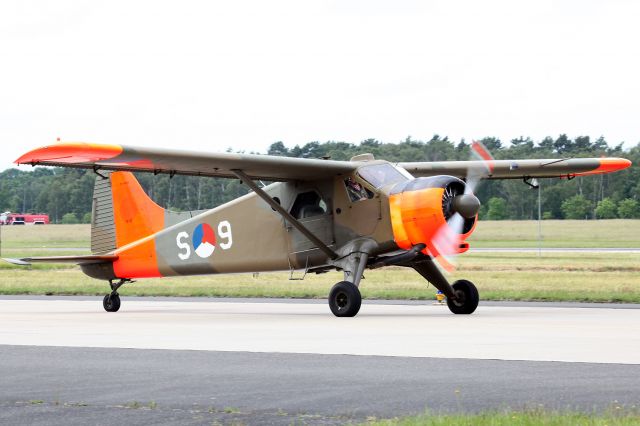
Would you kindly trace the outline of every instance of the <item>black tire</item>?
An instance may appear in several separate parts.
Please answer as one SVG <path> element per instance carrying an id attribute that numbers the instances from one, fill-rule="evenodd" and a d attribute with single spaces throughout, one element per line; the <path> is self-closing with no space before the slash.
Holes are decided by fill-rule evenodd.
<path id="1" fill-rule="evenodd" d="M 350 282 L 343 281 L 334 285 L 331 290 L 328 299 L 330 308 L 333 314 L 338 317 L 352 317 L 357 314 L 361 306 L 361 295 L 357 286 Z"/>
<path id="2" fill-rule="evenodd" d="M 118 294 L 110 295 L 112 294 L 108 294 L 104 297 L 103 301 L 103 305 L 104 309 L 108 312 L 116 312 L 120 309 L 121 303 L 120 298 Z"/>
<path id="3" fill-rule="evenodd" d="M 479 302 L 479 294 L 477 289 L 473 283 L 467 280 L 457 280 L 452 286 L 457 298 L 455 299 L 447 298 L 447 304 L 451 312 L 455 314 L 472 314 L 476 309 Z"/>

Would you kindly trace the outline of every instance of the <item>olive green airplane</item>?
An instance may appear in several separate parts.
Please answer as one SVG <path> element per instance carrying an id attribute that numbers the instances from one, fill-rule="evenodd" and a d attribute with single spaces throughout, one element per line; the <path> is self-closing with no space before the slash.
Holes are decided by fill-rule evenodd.
<path id="1" fill-rule="evenodd" d="M 140 278 L 208 274 L 295 270 L 318 274 L 332 270 L 342 271 L 345 278 L 330 290 L 328 300 L 332 313 L 339 317 L 354 317 L 362 306 L 359 286 L 365 270 L 394 265 L 412 268 L 446 296 L 448 308 L 455 314 L 472 314 L 478 306 L 479 296 L 475 285 L 466 279 L 450 284 L 442 270 L 453 269 L 452 256 L 468 251 L 467 239 L 475 229 L 480 203 L 473 192 L 480 179 L 521 179 L 532 186 L 534 178 L 564 178 L 612 172 L 629 167 L 632 162 L 621 158 L 494 160 L 484 146 L 476 142 L 471 145 L 475 160 L 460 161 L 391 163 L 364 153 L 346 161 L 225 153 L 208 153 L 99 144 L 63 142 L 30 151 L 16 160 L 17 164 L 43 165 L 92 169 L 96 175 L 92 206 L 91 255 L 6 259 L 13 263 L 24 265 L 36 262 L 66 262 L 79 264 L 85 275 L 110 282 L 111 292 L 103 298 L 105 311 L 117 312 L 121 305 L 118 288 Z M 163 209 L 149 198 L 131 172 L 148 172 L 238 179 L 253 191 L 248 194 L 207 211 L 175 212 Z M 262 180 L 274 182 L 263 186 Z"/>

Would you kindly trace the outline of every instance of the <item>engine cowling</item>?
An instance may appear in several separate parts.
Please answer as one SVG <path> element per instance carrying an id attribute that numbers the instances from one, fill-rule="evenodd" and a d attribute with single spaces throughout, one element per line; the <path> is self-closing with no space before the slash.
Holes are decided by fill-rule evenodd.
<path id="1" fill-rule="evenodd" d="M 458 254 L 468 250 L 468 245 L 465 241 L 474 231 L 480 204 L 474 194 L 465 194 L 465 182 L 453 176 L 438 176 L 418 178 L 400 183 L 393 188 L 389 197 L 392 226 L 395 242 L 401 248 L 407 250 L 419 243 L 427 244 L 422 253 L 433 256 Z M 434 236 L 443 230 L 456 233 L 455 238 L 460 243 L 451 245 L 452 252 L 440 253 L 433 244 Z M 447 222 L 457 213 L 461 214 L 464 219 L 462 231 L 452 229 Z"/>

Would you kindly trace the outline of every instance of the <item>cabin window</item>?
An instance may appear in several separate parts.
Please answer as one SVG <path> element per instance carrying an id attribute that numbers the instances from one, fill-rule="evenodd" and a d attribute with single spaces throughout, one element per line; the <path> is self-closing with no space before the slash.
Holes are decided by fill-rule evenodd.
<path id="1" fill-rule="evenodd" d="M 409 177 L 390 164 L 377 164 L 375 165 L 365 166 L 358 168 L 358 174 L 369 183 L 376 188 L 379 188 L 383 186 L 409 180 Z"/>
<path id="2" fill-rule="evenodd" d="M 347 192 L 351 201 L 354 202 L 373 198 L 373 193 L 366 188 L 360 183 L 351 177 L 350 177 L 346 179 L 345 178 L 344 182 Z"/>
<path id="3" fill-rule="evenodd" d="M 327 206 L 325 202 L 316 191 L 310 191 L 298 194 L 290 211 L 291 215 L 298 219 L 302 219 L 310 217 L 322 215 L 327 212 Z"/>

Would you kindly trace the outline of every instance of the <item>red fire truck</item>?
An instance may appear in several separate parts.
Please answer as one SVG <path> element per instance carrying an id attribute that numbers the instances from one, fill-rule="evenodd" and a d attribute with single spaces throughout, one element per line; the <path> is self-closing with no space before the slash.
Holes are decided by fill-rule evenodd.
<path id="1" fill-rule="evenodd" d="M 16 213 L 5 212 L 0 214 L 0 225 L 41 225 L 50 223 L 49 216 L 45 214 Z"/>

